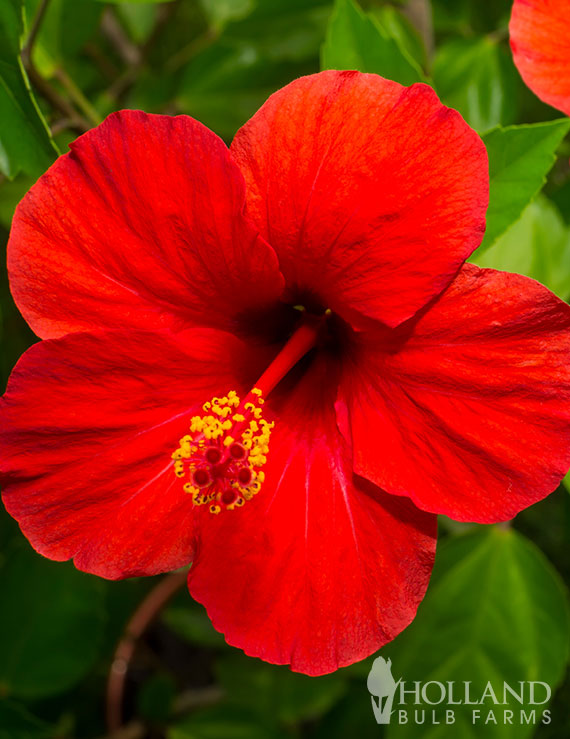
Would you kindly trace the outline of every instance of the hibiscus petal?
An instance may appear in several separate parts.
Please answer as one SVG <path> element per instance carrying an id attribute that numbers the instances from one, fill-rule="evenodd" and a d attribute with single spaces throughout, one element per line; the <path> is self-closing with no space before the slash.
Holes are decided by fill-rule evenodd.
<path id="1" fill-rule="evenodd" d="M 348 453 L 336 426 L 326 364 L 316 364 L 294 390 L 287 381 L 266 404 L 276 420 L 269 445 L 266 479 L 259 493 L 240 509 L 215 516 L 199 511 L 196 558 L 189 574 L 190 593 L 205 605 L 216 629 L 224 633 L 228 642 L 249 654 L 277 664 L 290 664 L 293 670 L 313 675 L 323 674 L 364 658 L 389 641 L 411 622 L 427 586 L 435 554 L 436 517 L 420 512 L 408 499 L 391 497 L 364 480 L 353 479 Z"/>
<path id="2" fill-rule="evenodd" d="M 6 394 L 0 402 L 0 474 L 4 504 L 35 548 L 42 554 L 58 561 L 73 558 L 78 568 L 109 578 L 154 574 L 190 563 L 193 547 L 193 504 L 173 471 L 171 455 L 182 435 L 187 434 L 192 408 L 230 389 L 241 390 L 243 343 L 231 335 L 217 331 L 192 329 L 175 338 L 165 335 L 136 332 L 112 332 L 97 334 L 73 334 L 34 345 L 23 357 L 12 374 Z"/>
<path id="3" fill-rule="evenodd" d="M 342 385 L 342 401 L 348 404 L 350 423 L 343 423 L 345 435 L 353 435 L 355 471 L 392 493 L 409 496 L 420 508 L 457 519 L 488 523 L 508 519 L 554 490 L 570 466 L 570 307 L 538 283 L 525 277 L 466 265 L 445 293 L 419 317 L 382 338 L 378 333 L 360 337 L 360 348 L 354 351 Z"/>
<path id="4" fill-rule="evenodd" d="M 71 152 L 61 157 L 32 188 L 16 210 L 9 245 L 9 269 L 12 293 L 23 315 L 39 336 L 52 339 L 68 332 L 104 328 L 134 328 L 153 329 L 163 326 L 205 325 L 233 329 L 237 317 L 250 311 L 263 309 L 279 297 L 283 285 L 274 253 L 244 216 L 244 182 L 224 143 L 200 123 L 186 116 L 157 116 L 135 111 L 124 111 L 110 115 L 105 122 L 71 144 Z"/>
<path id="5" fill-rule="evenodd" d="M 235 137 L 230 150 L 245 176 L 247 187 L 247 213 L 276 251 L 293 300 L 303 302 L 307 295 L 354 323 L 363 315 L 395 325 L 408 318 L 443 289 L 483 237 L 488 196 L 488 164 L 484 144 L 456 112 L 443 106 L 429 86 L 420 84 L 406 88 L 376 75 L 329 71 L 297 80 L 273 95 Z"/>
<path id="6" fill-rule="evenodd" d="M 570 74 L 569 9 L 568 0 L 515 0 L 509 25 L 510 41 L 514 61 L 525 83 L 542 100 L 570 116 Z"/>

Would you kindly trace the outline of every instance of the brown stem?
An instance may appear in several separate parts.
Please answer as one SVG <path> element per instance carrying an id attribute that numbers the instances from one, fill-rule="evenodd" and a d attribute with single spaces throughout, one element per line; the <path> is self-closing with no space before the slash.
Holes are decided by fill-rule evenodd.
<path id="1" fill-rule="evenodd" d="M 489 40 L 495 43 L 500 43 L 509 39 L 509 31 L 508 26 L 503 26 L 488 34 L 487 37 Z"/>
<path id="2" fill-rule="evenodd" d="M 131 50 L 127 53 L 127 47 L 124 42 L 124 38 L 117 33 L 114 38 L 108 37 L 115 45 L 119 54 L 127 61 L 128 65 L 126 69 L 107 90 L 107 94 L 117 104 L 121 104 L 129 90 L 136 80 L 144 65 L 152 48 L 167 22 L 172 16 L 179 2 L 173 2 L 163 5 L 159 5 L 157 9 L 157 18 L 153 29 L 149 37 L 140 49 L 127 40 Z M 132 53 L 132 48 L 136 49 L 136 54 Z M 119 21 L 113 15 L 115 23 Z M 127 54 L 130 59 L 125 59 Z"/>
<path id="3" fill-rule="evenodd" d="M 123 62 L 129 66 L 137 63 L 140 58 L 140 50 L 128 37 L 123 28 L 113 9 L 107 6 L 104 11 L 101 20 L 101 30 L 116 51 Z"/>
<path id="4" fill-rule="evenodd" d="M 135 652 L 138 641 L 166 604 L 185 583 L 187 578 L 187 570 L 170 574 L 163 578 L 159 582 L 147 595 L 133 614 L 117 647 L 111 666 L 107 682 L 106 715 L 108 730 L 112 733 L 118 732 L 122 726 L 122 708 L 126 678 L 132 658 Z"/>
<path id="5" fill-rule="evenodd" d="M 102 739 L 142 739 L 148 735 L 147 729 L 142 721 L 133 721 L 124 725 L 117 731 L 107 735 Z"/>
<path id="6" fill-rule="evenodd" d="M 22 48 L 21 53 L 22 60 L 26 68 L 31 62 L 31 53 L 36 40 L 50 0 L 42 0 L 34 17 L 28 37 Z"/>
<path id="7" fill-rule="evenodd" d="M 117 76 L 119 72 L 117 68 L 94 42 L 87 42 L 84 47 L 84 52 L 93 62 L 104 77 L 106 77 L 109 82 L 112 82 Z"/>
<path id="8" fill-rule="evenodd" d="M 54 121 L 51 125 L 51 130 L 54 137 L 66 130 L 73 129 L 75 123 L 72 119 L 65 117 L 54 120 Z"/>
<path id="9" fill-rule="evenodd" d="M 220 686 L 213 685 L 199 689 L 189 689 L 177 696 L 174 702 L 173 709 L 173 713 L 177 715 L 184 714 L 194 709 L 215 705 L 224 697 L 224 692 Z"/>
<path id="10" fill-rule="evenodd" d="M 54 88 L 41 76 L 29 58 L 25 68 L 32 86 L 57 110 L 70 120 L 70 128 L 79 132 L 83 133 L 91 128 L 91 125 L 77 113 L 73 106 Z"/>
<path id="11" fill-rule="evenodd" d="M 404 13 L 419 32 L 424 42 L 428 59 L 429 61 L 433 57 L 434 47 L 434 33 L 431 0 L 408 0 L 407 4 L 403 9 Z"/>
<path id="12" fill-rule="evenodd" d="M 63 114 L 69 121 L 69 127 L 82 133 L 91 127 L 77 113 L 71 104 L 40 75 L 32 61 L 32 52 L 49 4 L 49 0 L 42 0 L 34 18 L 29 34 L 23 46 L 20 54 L 23 66 L 33 87 L 57 110 Z"/>
<path id="13" fill-rule="evenodd" d="M 28 75 L 32 84 L 52 106 L 71 119 L 76 117 L 76 113 L 72 105 L 51 86 L 39 73 L 29 60 L 25 65 Z"/>
<path id="14" fill-rule="evenodd" d="M 99 125 L 102 121 L 101 117 L 97 111 L 83 94 L 79 88 L 63 68 L 59 67 L 55 71 L 55 76 L 58 81 L 66 92 L 69 97 L 82 112 L 86 119 L 94 126 Z"/>
<path id="15" fill-rule="evenodd" d="M 174 701 L 173 710 L 173 715 L 181 715 L 198 708 L 203 708 L 217 704 L 224 696 L 224 691 L 218 686 L 214 685 L 198 689 L 190 689 L 179 695 Z M 101 739 L 143 739 L 147 734 L 147 728 L 143 722 L 135 719 L 124 725 L 119 729 L 111 734 L 107 735 Z"/>
<path id="16" fill-rule="evenodd" d="M 189 62 L 195 56 L 209 46 L 219 38 L 219 31 L 213 28 L 208 28 L 205 32 L 193 39 L 188 44 L 178 51 L 166 62 L 165 67 L 167 73 L 173 73 Z"/>

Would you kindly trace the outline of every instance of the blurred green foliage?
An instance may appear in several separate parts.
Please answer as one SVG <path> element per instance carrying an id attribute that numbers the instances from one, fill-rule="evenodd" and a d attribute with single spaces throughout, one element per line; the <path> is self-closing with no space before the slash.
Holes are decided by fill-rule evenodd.
<path id="1" fill-rule="evenodd" d="M 534 725 L 505 725 L 501 722 L 484 724 L 486 714 L 492 709 L 501 718 L 504 710 L 520 711 L 521 704 L 511 695 L 503 705 L 503 682 L 519 688 L 519 681 L 541 680 L 554 687 L 560 683 L 567 666 L 570 648 L 569 617 L 567 594 L 559 576 L 537 548 L 512 529 L 495 526 L 449 539 L 440 547 L 430 586 L 430 594 L 420 606 L 417 618 L 405 632 L 383 650 L 407 681 L 455 681 L 457 701 L 466 682 L 470 683 L 471 701 L 483 694 L 488 681 L 492 681 L 501 705 L 480 705 L 484 727 L 474 727 L 472 723 L 472 706 L 463 705 L 455 710 L 454 736 L 512 737 L 518 739 L 530 736 L 536 731 Z M 434 709 L 442 725 L 426 728 L 424 736 L 434 739 L 445 735 L 445 706 Z M 410 721 L 404 726 L 391 726 L 387 737 L 416 737 L 417 727 Z M 418 707 L 432 712 L 433 707 L 424 702 Z"/>
<path id="2" fill-rule="evenodd" d="M 3 0 L 0 6 L 0 171 L 9 177 L 14 177 L 21 171 L 38 177 L 50 164 L 56 153 L 49 131 L 37 108 L 35 101 L 29 91 L 29 84 L 24 71 L 20 55 L 25 16 L 20 0 Z"/>
<path id="3" fill-rule="evenodd" d="M 533 199 L 545 183 L 547 174 L 551 169 L 555 161 L 555 154 L 561 141 L 570 128 L 570 120 L 566 118 L 543 123 L 494 128 L 483 135 L 489 158 L 490 182 L 490 200 L 487 215 L 487 227 L 484 239 L 480 249 L 484 250 L 519 219 L 525 206 Z"/>
<path id="4" fill-rule="evenodd" d="M 55 563 L 38 556 L 21 540 L 5 551 L 0 574 L 5 602 L 11 605 L 0 613 L 0 692 L 5 696 L 21 698 L 39 698 L 59 693 L 77 682 L 93 666 L 101 647 L 105 614 L 103 599 L 104 589 L 102 582 L 76 570 L 72 565 Z M 64 644 L 77 644 L 77 649 L 61 649 Z"/>
<path id="5" fill-rule="evenodd" d="M 420 65 L 408 50 L 405 40 L 413 36 L 403 23 L 398 21 L 399 16 L 395 12 L 392 16 L 392 25 L 383 24 L 378 16 L 364 13 L 352 0 L 338 0 L 329 23 L 325 42 L 322 48 L 321 59 L 321 69 L 357 69 L 363 72 L 377 72 L 381 68 L 385 77 L 407 85 L 424 80 Z M 415 42 L 419 40 L 416 35 Z"/>
<path id="6" fill-rule="evenodd" d="M 530 276 L 539 281 L 565 300 L 570 299 L 570 231 L 555 204 L 540 194 L 526 208 L 518 221 L 493 243 L 491 248 L 476 251 L 470 261 L 483 268 L 504 269 L 505 264 L 509 264 L 509 270 Z"/>
<path id="7" fill-rule="evenodd" d="M 507 28 L 511 0 L 436 0 L 421 2 L 369 0 L 360 6 L 353 0 L 113 0 L 0 0 L 0 237 L 6 242 L 14 208 L 27 189 L 73 138 L 119 107 L 139 107 L 151 112 L 190 114 L 228 140 L 271 92 L 300 75 L 318 71 L 318 66 L 376 72 L 406 84 L 421 80 L 433 84 L 444 103 L 456 108 L 485 139 L 490 159 L 491 200 L 485 248 L 472 258 L 479 265 L 520 272 L 541 280 L 565 300 L 570 296 L 570 214 L 569 121 L 538 101 L 519 79 L 509 54 Z M 513 528 L 465 526 L 442 520 L 440 546 L 432 583 L 414 623 L 381 653 L 392 658 L 395 676 L 411 680 L 523 680 L 545 680 L 555 688 L 564 678 L 568 662 L 569 629 L 566 584 L 570 576 L 566 542 L 570 525 L 570 497 L 564 489 L 517 517 Z M 207 739 L 302 737 L 318 739 L 419 736 L 420 727 L 391 725 L 387 732 L 374 721 L 365 681 L 373 659 L 321 678 L 310 678 L 252 659 L 227 646 L 211 626 L 203 609 L 181 590 L 140 639 L 126 677 L 122 714 L 131 736 Z M 77 572 L 70 564 L 51 563 L 33 553 L 6 512 L 0 511 L 0 739 L 86 739 L 105 735 L 105 687 L 116 646 L 138 604 L 152 592 L 158 578 L 111 583 Z M 570 683 L 566 680 L 551 703 L 552 724 L 521 726 L 472 725 L 460 718 L 454 726 L 423 727 L 421 737 L 535 736 L 561 738 L 569 736 Z M 3 384 L 18 357 L 34 339 L 11 301 L 5 268 L 0 276 L 1 342 L 0 368 Z"/>

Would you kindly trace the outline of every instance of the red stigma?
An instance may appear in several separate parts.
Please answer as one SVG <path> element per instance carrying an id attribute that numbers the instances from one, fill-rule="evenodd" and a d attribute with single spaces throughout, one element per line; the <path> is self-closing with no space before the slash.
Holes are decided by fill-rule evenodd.
<path id="1" fill-rule="evenodd" d="M 247 485 L 251 482 L 252 476 L 251 470 L 247 467 L 242 467 L 237 474 L 237 478 L 239 482 L 243 485 Z"/>
<path id="2" fill-rule="evenodd" d="M 199 488 L 205 487 L 210 484 L 211 478 L 209 472 L 205 469 L 201 468 L 194 471 L 192 477 L 193 481 Z"/>
<path id="3" fill-rule="evenodd" d="M 222 398 L 214 398 L 203 405 L 204 416 L 192 416 L 189 434 L 181 439 L 179 448 L 173 453 L 175 475 L 189 480 L 184 485 L 184 491 L 192 495 L 195 505 L 209 504 L 209 511 L 216 514 L 225 509 L 231 510 L 241 506 L 258 492 L 264 479 L 262 468 L 267 460 L 269 438 L 273 424 L 266 421 L 262 415 L 263 400 L 259 389 L 254 388 L 242 403 L 236 392 L 232 391 Z"/>
<path id="4" fill-rule="evenodd" d="M 245 458 L 246 454 L 246 450 L 242 445 L 238 443 L 234 443 L 229 447 L 229 452 L 232 458 L 238 460 Z"/>
<path id="5" fill-rule="evenodd" d="M 219 449 L 215 447 L 211 447 L 206 450 L 205 455 L 206 460 L 209 464 L 214 465 L 218 464 L 222 460 L 222 455 Z"/>
<path id="6" fill-rule="evenodd" d="M 235 490 L 231 489 L 227 489 L 222 493 L 221 498 L 221 502 L 226 506 L 236 502 L 238 495 Z"/>

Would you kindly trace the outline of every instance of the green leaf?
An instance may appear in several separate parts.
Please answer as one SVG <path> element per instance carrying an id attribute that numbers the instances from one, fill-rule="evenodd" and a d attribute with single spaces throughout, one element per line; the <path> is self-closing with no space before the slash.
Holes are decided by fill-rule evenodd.
<path id="1" fill-rule="evenodd" d="M 210 25 L 214 28 L 218 29 L 222 28 L 229 22 L 246 17 L 254 9 L 254 0 L 200 0 L 201 4 L 208 19 Z"/>
<path id="2" fill-rule="evenodd" d="M 137 44 L 144 44 L 149 38 L 154 30 L 157 17 L 158 9 L 156 5 L 136 3 L 122 3 L 117 6 L 116 12 L 126 29 L 131 39 Z"/>
<path id="3" fill-rule="evenodd" d="M 8 232 L 17 205 L 29 189 L 34 183 L 34 179 L 28 176 L 20 175 L 12 180 L 8 180 L 2 183 L 2 187 L 0 195 L 0 225 L 4 226 Z"/>
<path id="4" fill-rule="evenodd" d="M 169 717 L 172 707 L 176 692 L 176 684 L 173 676 L 167 673 L 158 673 L 150 677 L 143 685 L 137 697 L 137 702 L 138 714 L 146 720 L 152 723 L 166 723 Z"/>
<path id="5" fill-rule="evenodd" d="M 514 223 L 518 220 L 524 209 L 542 188 L 547 174 L 554 164 L 556 150 L 564 137 L 570 129 L 570 119 L 566 118 L 542 123 L 496 128 L 483 135 L 489 158 L 490 188 L 490 201 L 487 213 L 487 230 L 480 249 L 487 248 Z"/>
<path id="6" fill-rule="evenodd" d="M 281 729 L 272 722 L 265 724 L 249 709 L 237 706 L 216 706 L 195 712 L 169 730 L 167 735 L 168 739 L 291 739 L 291 734 Z"/>
<path id="7" fill-rule="evenodd" d="M 452 33 L 457 34 L 461 32 L 465 35 L 470 29 L 470 0 L 454 0 L 450 4 L 449 0 L 431 0 L 434 30 L 444 33 Z"/>
<path id="8" fill-rule="evenodd" d="M 43 77 L 51 78 L 58 67 L 66 67 L 68 58 L 71 62 L 93 34 L 103 10 L 99 4 L 85 0 L 50 0 L 46 10 L 34 45 L 33 58 L 36 67 Z M 24 0 L 27 19 L 34 18 L 41 0 Z"/>
<path id="9" fill-rule="evenodd" d="M 229 42 L 222 39 L 196 56 L 184 69 L 176 101 L 181 110 L 199 120 L 226 139 L 231 139 L 237 129 L 260 107 L 270 94 L 291 80 L 291 76 L 299 76 L 307 71 L 305 65 L 271 59 L 260 53 L 255 45 L 238 42 Z"/>
<path id="10" fill-rule="evenodd" d="M 293 62 L 310 61 L 310 66 L 305 72 L 316 72 L 315 65 L 318 59 L 318 50 L 326 31 L 330 10 L 327 0 L 257 0 L 253 12 L 243 19 L 228 24 L 224 29 L 223 40 L 237 42 L 255 48 L 257 53 L 269 60 L 276 61 L 289 60 Z M 292 69 L 288 81 L 294 77 L 296 71 Z"/>
<path id="11" fill-rule="evenodd" d="M 514 123 L 517 117 L 517 93 L 520 83 L 519 78 L 508 51 L 494 41 L 484 37 L 473 39 L 454 39 L 440 46 L 437 51 L 434 62 L 433 73 L 434 86 L 443 102 L 459 111 L 470 125 L 477 130 L 483 131 L 497 125 Z"/>
<path id="12" fill-rule="evenodd" d="M 293 672 L 287 667 L 271 665 L 252 659 L 240 654 L 233 653 L 220 659 L 216 662 L 216 673 L 226 693 L 228 702 L 243 707 L 248 706 L 262 716 L 286 723 L 318 717 L 328 710 L 345 691 L 346 687 L 345 677 L 339 673 L 316 678 Z"/>
<path id="13" fill-rule="evenodd" d="M 20 44 L 24 29 L 22 0 L 1 0 L 0 5 L 0 171 L 11 179 L 21 171 L 36 178 L 48 168 L 58 154 L 46 124 L 32 95 L 20 57 Z"/>
<path id="14" fill-rule="evenodd" d="M 0 589 L 3 606 L 0 610 L 0 693 L 27 698 L 37 698 L 58 693 L 70 687 L 90 669 L 99 654 L 104 624 L 104 583 L 95 577 L 79 572 L 71 564 L 55 563 L 41 557 L 26 545 L 20 543 L 7 556 L 0 570 Z"/>
<path id="15" fill-rule="evenodd" d="M 162 109 L 166 105 L 195 117 L 227 140 L 231 140 L 236 131 L 265 101 L 269 95 L 295 78 L 314 72 L 318 64 L 318 46 L 324 36 L 329 9 L 321 0 L 257 0 L 254 10 L 244 18 L 228 21 L 220 35 L 215 32 L 202 32 L 197 44 L 191 43 L 167 63 L 169 74 L 159 72 L 138 82 L 129 98 L 129 107 Z"/>
<path id="16" fill-rule="evenodd" d="M 514 0 L 492 0 L 492 2 L 481 2 L 481 0 L 437 0 L 431 0 L 433 15 L 434 27 L 436 31 L 466 35 L 468 34 L 497 31 L 501 34 L 506 29 Z"/>
<path id="17" fill-rule="evenodd" d="M 101 3 L 118 4 L 124 4 L 122 3 L 131 4 L 157 4 L 162 3 L 173 2 L 176 0 L 96 0 Z"/>
<path id="18" fill-rule="evenodd" d="M 419 66 L 401 43 L 399 39 L 382 26 L 376 17 L 366 15 L 353 0 L 336 0 L 333 13 L 330 19 L 321 55 L 321 69 L 357 70 L 377 74 L 405 85 L 409 85 L 423 80 L 423 75 Z"/>
<path id="19" fill-rule="evenodd" d="M 286 728 L 302 721 L 314 720 L 327 712 L 344 693 L 347 687 L 345 677 L 339 674 L 314 678 L 292 672 L 286 667 L 270 665 L 238 653 L 233 653 L 216 661 L 215 671 L 225 696 L 220 704 L 193 714 L 178 724 L 168 735 L 169 739 L 218 739 L 222 737 L 229 739 L 275 739 L 292 735 Z"/>
<path id="20" fill-rule="evenodd" d="M 502 703 L 504 681 L 517 690 L 521 681 L 543 681 L 554 690 L 563 677 L 568 659 L 570 640 L 570 625 L 566 590 L 557 573 L 537 548 L 514 530 L 496 526 L 473 534 L 452 538 L 439 548 L 431 584 L 414 622 L 391 644 L 382 650 L 382 654 L 391 658 L 393 679 L 402 678 L 410 688 L 414 681 L 456 681 L 455 701 L 468 680 L 473 701 L 481 698 L 488 680 Z M 455 722 L 451 731 L 455 738 L 497 737 L 522 739 L 533 733 L 535 726 L 520 721 L 520 711 L 535 708 L 539 718 L 546 706 L 529 706 L 528 701 L 522 705 L 508 695 L 507 705 L 496 705 L 488 698 L 475 708 L 481 711 L 482 721 L 472 723 L 472 705 L 413 706 L 407 703 L 408 711 L 425 708 L 429 717 L 421 731 L 422 739 L 433 739 L 450 736 L 450 726 L 445 725 L 445 711 L 451 707 L 455 712 Z M 413 721 L 413 714 L 408 712 L 409 724 L 400 724 L 393 718 L 388 731 L 388 739 L 402 739 L 418 736 L 418 727 Z M 503 724 L 503 709 L 514 710 L 513 725 Z M 484 721 L 492 708 L 498 718 L 497 725 Z M 401 709 L 398 692 L 392 710 Z M 431 719 L 433 709 L 441 724 L 436 726 Z"/>
<path id="21" fill-rule="evenodd" d="M 382 739 L 383 735 L 380 728 L 374 720 L 371 709 L 370 696 L 366 688 L 366 680 L 370 666 L 367 670 L 360 676 L 349 684 L 346 694 L 320 719 L 315 727 L 315 731 L 310 734 L 310 739 L 347 739 L 347 737 L 355 737 L 355 739 Z"/>
<path id="22" fill-rule="evenodd" d="M 547 198 L 540 196 L 525 209 L 520 220 L 508 229 L 494 244 L 479 255 L 479 251 L 475 252 L 470 260 L 479 266 L 519 273 L 540 281 L 564 300 L 570 298 L 570 232 L 557 208 Z"/>
<path id="23" fill-rule="evenodd" d="M 222 647 L 227 646 L 222 634 L 216 631 L 213 627 L 204 608 L 200 605 L 189 600 L 185 592 L 185 600 L 189 602 L 184 605 L 171 605 L 162 613 L 162 619 L 167 626 L 185 641 L 203 646 Z"/>
<path id="24" fill-rule="evenodd" d="M 0 739 L 51 739 L 54 735 L 54 728 L 32 715 L 24 707 L 6 700 L 0 700 Z"/>
<path id="25" fill-rule="evenodd" d="M 401 48 L 405 49 L 411 57 L 421 69 L 427 68 L 428 62 L 425 46 L 422 38 L 412 23 L 399 11 L 391 5 L 385 5 L 372 10 L 372 14 L 379 20 L 380 24 L 391 36 L 397 40 Z"/>

